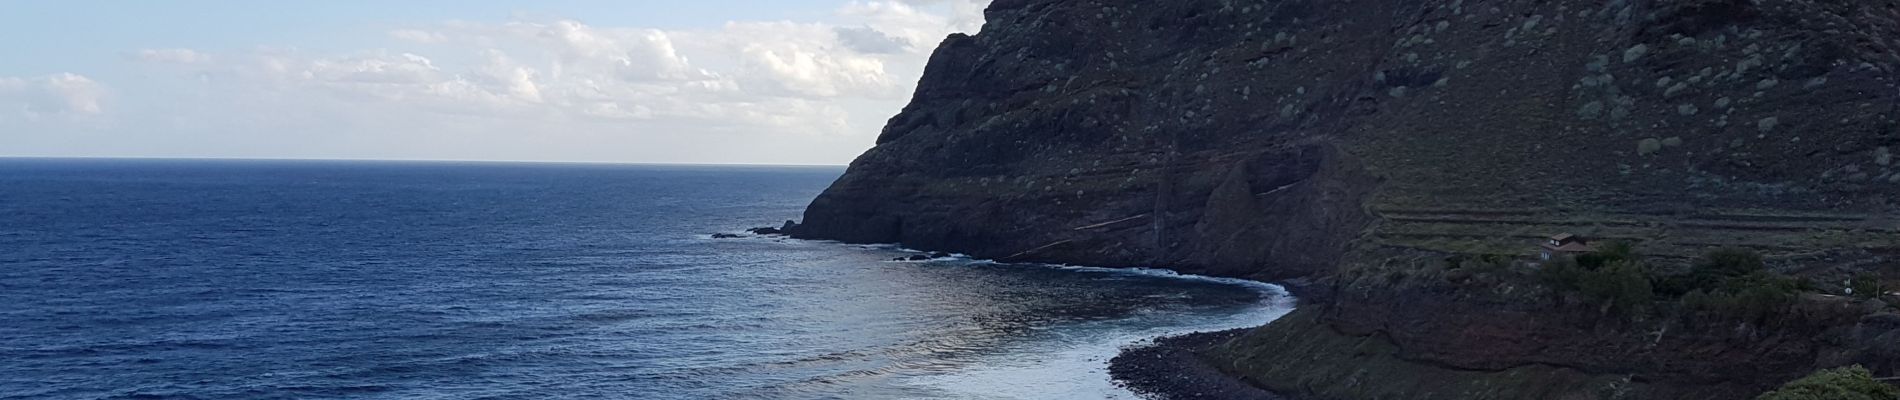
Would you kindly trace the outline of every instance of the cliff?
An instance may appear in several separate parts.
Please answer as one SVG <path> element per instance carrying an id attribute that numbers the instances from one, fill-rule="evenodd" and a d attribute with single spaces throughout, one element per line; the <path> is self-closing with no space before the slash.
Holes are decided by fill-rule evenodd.
<path id="1" fill-rule="evenodd" d="M 1743 398 L 1817 368 L 1856 362 L 1894 374 L 1891 328 L 1867 313 L 1717 327 L 1650 320 L 1619 322 L 1518 281 L 1414 280 L 1415 272 L 1446 257 L 1525 255 L 1540 236 L 1561 232 L 1628 241 L 1657 260 L 1687 260 L 1711 246 L 1743 247 L 1768 255 L 1777 272 L 1826 280 L 1865 272 L 1900 278 L 1899 171 L 1892 154 L 1900 145 L 1900 0 L 1646 0 L 1574 1 L 1392 0 L 1180 1 L 996 0 L 981 34 L 946 38 L 933 56 L 913 100 L 838 182 L 812 203 L 794 236 L 956 251 L 988 258 L 1111 266 L 1160 266 L 1197 274 L 1314 282 L 1316 296 L 1298 314 L 1207 352 L 1207 358 L 1261 386 L 1325 398 Z M 1416 385 L 1370 383 L 1367 371 L 1387 371 Z M 1295 371 L 1273 366 L 1294 362 L 1322 363 Z"/>

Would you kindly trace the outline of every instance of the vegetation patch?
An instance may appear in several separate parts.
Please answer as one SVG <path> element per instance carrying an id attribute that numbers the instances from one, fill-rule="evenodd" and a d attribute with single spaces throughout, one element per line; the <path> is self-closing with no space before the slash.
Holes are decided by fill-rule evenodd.
<path id="1" fill-rule="evenodd" d="M 1792 309 L 1802 293 L 1816 291 L 1814 284 L 1808 280 L 1789 277 L 1768 271 L 1761 256 L 1746 249 L 1721 249 L 1710 251 L 1695 261 L 1686 272 L 1674 272 L 1645 263 L 1627 244 L 1609 244 L 1599 251 L 1549 263 L 1536 271 L 1537 279 L 1560 293 L 1576 293 L 1606 311 L 1636 319 L 1675 314 L 1686 318 L 1765 323 L 1772 317 Z"/>
<path id="2" fill-rule="evenodd" d="M 1778 390 L 1761 395 L 1757 400 L 1883 400 L 1900 399 L 1900 389 L 1874 379 L 1869 370 L 1860 366 L 1847 367 L 1820 371 L 1801 379 L 1788 383 Z"/>

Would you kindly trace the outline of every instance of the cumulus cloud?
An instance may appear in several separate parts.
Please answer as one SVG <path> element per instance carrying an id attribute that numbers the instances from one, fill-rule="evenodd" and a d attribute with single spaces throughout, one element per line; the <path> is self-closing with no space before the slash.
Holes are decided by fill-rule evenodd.
<path id="1" fill-rule="evenodd" d="M 85 76 L 69 73 L 61 73 L 47 76 L 29 78 L 11 77 L 0 77 L 0 118 L 34 121 L 53 118 L 74 117 L 84 117 L 103 113 L 102 100 L 107 92 L 105 86 Z"/>
<path id="2" fill-rule="evenodd" d="M 250 50 L 210 52 L 187 48 L 139 50 L 131 59 L 148 64 L 168 64 L 153 72 L 180 74 L 166 82 L 180 87 L 142 97 L 144 102 L 170 104 L 166 120 L 190 131 L 287 132 L 298 125 L 320 125 L 325 132 L 357 132 L 372 139 L 407 135 L 418 128 L 449 135 L 508 130 L 521 138 L 587 134 L 596 141 L 607 135 L 635 136 L 671 134 L 741 137 L 849 138 L 867 147 L 885 119 L 901 108 L 934 45 L 950 32 L 979 30 L 984 0 L 843 1 L 830 18 L 819 21 L 735 21 L 699 29 L 662 29 L 596 25 L 573 19 L 520 19 L 498 22 L 457 21 L 416 24 L 382 32 L 388 40 L 353 51 L 307 51 L 285 44 L 262 44 Z M 0 80 L 0 100 L 37 115 L 99 113 L 103 88 L 82 76 Z M 841 163 L 858 150 L 847 147 L 829 160 Z"/>
<path id="3" fill-rule="evenodd" d="M 891 98 L 901 94 L 894 75 L 909 71 L 895 71 L 887 67 L 887 62 L 900 60 L 894 55 L 866 54 L 854 51 L 841 42 L 832 25 L 783 22 L 737 22 L 727 24 L 722 31 L 690 38 L 710 51 L 725 54 L 724 58 L 737 61 L 730 68 L 737 82 L 748 92 L 762 96 L 809 98 L 859 97 L 866 98 Z"/>
<path id="4" fill-rule="evenodd" d="M 708 71 L 697 69 L 676 47 L 671 35 L 664 31 L 652 29 L 620 29 L 595 27 L 575 20 L 561 20 L 550 22 L 514 22 L 493 26 L 462 24 L 461 34 L 472 36 L 474 42 L 526 49 L 537 48 L 547 52 L 552 65 L 563 71 L 573 70 L 582 73 L 594 71 L 610 72 L 625 80 L 640 81 L 689 81 L 715 79 L 715 75 Z M 484 49 L 491 52 L 500 49 Z"/>
<path id="5" fill-rule="evenodd" d="M 769 22 L 731 22 L 718 29 L 670 31 L 642 28 L 600 27 L 575 20 L 517 21 L 490 24 L 462 22 L 393 31 L 391 37 L 431 45 L 425 53 L 374 50 L 341 56 L 265 51 L 218 57 L 227 61 L 195 72 L 219 79 L 254 80 L 248 86 L 313 91 L 355 102 L 376 101 L 433 112 L 519 118 L 669 120 L 743 125 L 762 130 L 842 135 L 852 128 L 873 132 L 877 127 L 849 127 L 849 113 L 834 99 L 853 98 L 898 102 L 921 66 L 923 50 L 913 48 L 906 39 L 873 27 L 897 18 L 930 18 L 901 2 L 847 5 L 839 15 L 865 23 L 851 28 L 819 23 Z M 188 48 L 151 53 L 152 59 L 208 59 L 212 56 Z M 688 53 L 715 61 L 704 64 L 696 62 Z M 947 34 L 948 26 L 939 21 L 938 34 Z M 903 64 L 904 71 L 893 71 L 892 63 Z"/>

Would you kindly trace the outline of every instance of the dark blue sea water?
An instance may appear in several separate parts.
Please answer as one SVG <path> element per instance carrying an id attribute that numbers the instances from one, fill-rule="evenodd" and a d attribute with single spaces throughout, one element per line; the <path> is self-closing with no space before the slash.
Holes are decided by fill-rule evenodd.
<path id="1" fill-rule="evenodd" d="M 805 204 L 843 171 L 839 168 L 808 168 L 271 161 L 0 160 L 0 398 L 69 399 L 120 398 L 467 398 L 804 399 L 861 398 L 1128 398 L 1102 370 L 1119 345 L 1165 333 L 1262 323 L 1285 312 L 1284 299 L 1270 287 L 1148 273 L 992 263 L 956 258 L 925 262 L 891 262 L 906 250 L 762 237 L 716 240 L 708 235 L 796 219 Z"/>

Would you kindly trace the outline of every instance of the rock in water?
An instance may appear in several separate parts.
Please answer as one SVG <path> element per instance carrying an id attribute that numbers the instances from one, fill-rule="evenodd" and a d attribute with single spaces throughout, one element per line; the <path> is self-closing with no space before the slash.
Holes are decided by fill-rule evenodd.
<path id="1" fill-rule="evenodd" d="M 794 221 L 787 220 L 782 226 L 777 228 L 769 227 L 762 227 L 749 229 L 748 232 L 761 235 L 779 235 L 786 234 L 794 229 L 799 225 Z"/>

